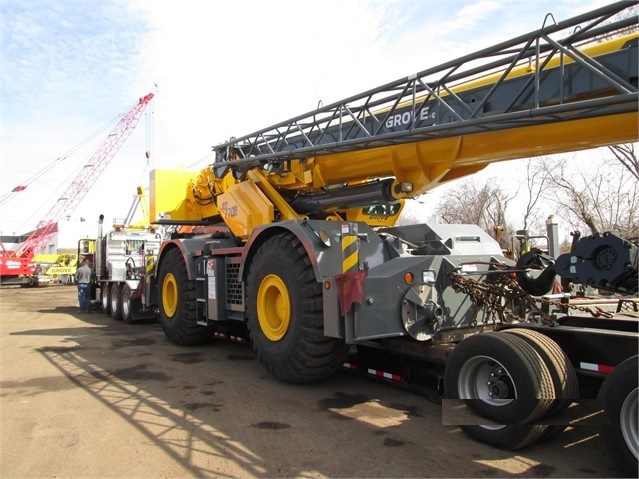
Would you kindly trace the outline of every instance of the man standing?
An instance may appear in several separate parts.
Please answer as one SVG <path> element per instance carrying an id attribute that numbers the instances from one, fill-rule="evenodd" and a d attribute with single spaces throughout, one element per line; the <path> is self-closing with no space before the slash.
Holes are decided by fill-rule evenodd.
<path id="1" fill-rule="evenodd" d="M 91 308 L 91 302 L 90 293 L 92 273 L 89 264 L 89 259 L 83 259 L 80 267 L 76 271 L 74 275 L 78 290 L 78 295 L 79 305 L 82 313 L 89 313 Z"/>

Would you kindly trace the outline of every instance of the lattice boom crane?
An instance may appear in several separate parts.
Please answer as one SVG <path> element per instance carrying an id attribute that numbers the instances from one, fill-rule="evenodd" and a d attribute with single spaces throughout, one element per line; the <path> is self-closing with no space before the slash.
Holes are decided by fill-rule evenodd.
<path id="1" fill-rule="evenodd" d="M 119 121 L 104 141 L 88 159 L 81 171 L 74 179 L 47 214 L 39 222 L 31 235 L 20 246 L 14 253 L 15 258 L 34 254 L 47 243 L 56 231 L 56 225 L 59 220 L 71 214 L 89 191 L 136 127 L 146 108 L 153 98 L 155 94 L 149 93 L 138 101 Z"/>

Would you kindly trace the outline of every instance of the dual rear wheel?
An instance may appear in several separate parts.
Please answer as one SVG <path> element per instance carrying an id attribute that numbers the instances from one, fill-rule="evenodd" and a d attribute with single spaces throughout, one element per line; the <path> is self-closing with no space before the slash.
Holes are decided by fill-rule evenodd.
<path id="1" fill-rule="evenodd" d="M 499 448 L 514 450 L 561 432 L 565 425 L 544 425 L 544 418 L 562 413 L 575 401 L 579 399 L 579 385 L 575 371 L 567 356 L 556 342 L 538 331 L 526 328 L 513 328 L 497 332 L 481 333 L 462 341 L 452 353 L 447 363 L 444 376 L 445 396 L 450 399 L 463 399 L 468 407 L 481 418 L 487 419 L 486 424 L 468 424 L 459 426 L 472 438 Z M 620 363 L 602 384 L 597 396 L 604 410 L 605 421 L 601 433 L 613 464 L 630 477 L 638 477 L 639 449 L 639 356 L 633 356 Z"/>
<path id="2" fill-rule="evenodd" d="M 456 347 L 448 361 L 445 372 L 444 384 L 447 398 L 464 400 L 470 410 L 482 418 L 487 419 L 489 424 L 469 424 L 460 426 L 467 434 L 477 440 L 502 449 L 516 450 L 533 443 L 543 437 L 560 431 L 564 427 L 543 425 L 543 417 L 561 412 L 578 396 L 578 385 L 576 375 L 572 366 L 557 344 L 548 337 L 529 329 L 517 328 L 499 332 L 482 333 L 464 340 Z"/>

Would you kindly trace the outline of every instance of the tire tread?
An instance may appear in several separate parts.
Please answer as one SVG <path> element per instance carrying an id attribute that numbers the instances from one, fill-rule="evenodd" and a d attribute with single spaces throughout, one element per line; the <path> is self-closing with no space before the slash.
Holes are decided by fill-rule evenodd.
<path id="1" fill-rule="evenodd" d="M 270 238 L 260 248 L 250 266 L 247 282 L 246 304 L 249 319 L 248 327 L 254 349 L 260 361 L 273 376 L 292 383 L 310 383 L 325 379 L 338 369 L 343 362 L 348 350 L 343 341 L 324 336 L 323 331 L 323 317 L 322 286 L 317 282 L 309 259 L 300 241 L 292 233 L 283 233 Z M 287 342 L 286 353 L 278 354 L 273 351 L 271 343 L 262 332 L 257 319 L 257 308 L 255 300 L 260 271 L 276 270 L 276 266 L 283 262 L 287 264 L 287 271 L 292 272 L 291 281 L 298 289 L 301 311 L 300 316 L 291 318 L 291 322 L 296 321 L 302 322 L 290 326 L 288 334 L 295 334 L 295 337 L 283 338 L 281 342 Z"/>

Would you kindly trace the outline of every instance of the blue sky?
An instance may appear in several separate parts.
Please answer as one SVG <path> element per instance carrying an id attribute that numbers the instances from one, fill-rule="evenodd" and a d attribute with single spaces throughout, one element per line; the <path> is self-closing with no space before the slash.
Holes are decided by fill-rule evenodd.
<path id="1" fill-rule="evenodd" d="M 44 217 L 104 137 L 66 154 L 134 105 L 138 98 L 150 92 L 157 93 L 148 113 L 73 214 L 91 219 L 102 213 L 108 218 L 126 216 L 137 185 L 146 183 L 149 167 L 174 168 L 182 166 L 200 169 L 212 160 L 210 147 L 232 136 L 239 136 L 312 109 L 321 101 L 326 104 L 539 28 L 548 12 L 560 21 L 609 3 L 596 0 L 560 1 L 364 1 L 358 0 L 209 2 L 185 0 L 28 1 L 0 0 L 0 198 L 46 168 L 51 168 L 25 190 L 0 205 L 0 231 L 5 234 L 26 232 Z M 149 149 L 153 155 L 148 163 L 144 154 Z"/>

